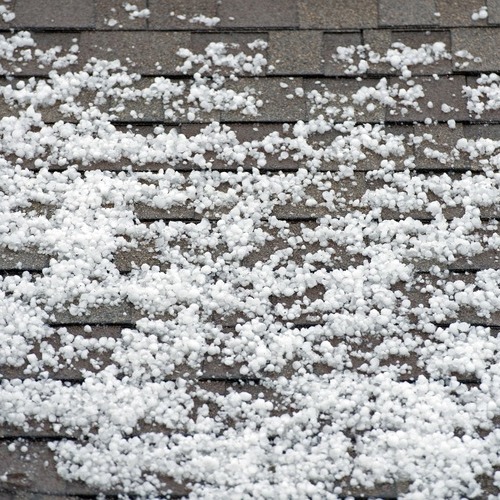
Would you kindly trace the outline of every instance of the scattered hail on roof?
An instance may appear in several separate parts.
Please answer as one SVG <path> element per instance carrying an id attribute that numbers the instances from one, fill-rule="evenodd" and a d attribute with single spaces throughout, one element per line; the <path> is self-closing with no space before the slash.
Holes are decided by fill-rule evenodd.
<path id="1" fill-rule="evenodd" d="M 363 123 L 362 116 L 382 108 L 400 116 L 414 109 L 424 118 L 429 107 L 423 87 L 412 80 L 412 67 L 451 58 L 442 43 L 410 48 L 398 42 L 382 55 L 365 46 L 339 48 L 334 56 L 350 75 L 364 73 L 373 65 L 386 63 L 402 78 L 394 84 L 384 77 L 375 85 L 335 93 L 322 86 L 307 92 L 292 79 L 282 86 L 291 99 L 306 98 L 312 119 L 281 126 L 257 139 L 241 140 L 229 124 L 212 123 L 187 136 L 179 128 L 157 125 L 146 134 L 114 125 L 116 118 L 141 117 L 137 102 L 162 101 L 165 119 L 194 121 L 203 112 L 232 111 L 258 120 L 267 103 L 251 84 L 238 92 L 229 84 L 242 76 L 259 77 L 267 67 L 262 39 L 241 47 L 212 42 L 199 54 L 183 48 L 180 71 L 196 73 L 190 81 L 158 77 L 145 84 L 118 61 L 89 60 L 81 71 L 64 70 L 76 59 L 79 48 L 39 50 L 28 31 L 0 37 L 0 50 L 9 80 L 0 91 L 13 113 L 0 119 L 0 246 L 5 250 L 47 257 L 41 270 L 0 276 L 0 365 L 21 368 L 25 377 L 1 380 L 0 421 L 29 431 L 42 423 L 71 438 L 51 442 L 60 476 L 101 488 L 153 498 L 162 491 L 162 476 L 189 485 L 192 498 L 334 498 L 353 488 L 405 480 L 409 499 L 481 497 L 480 476 L 491 475 L 499 486 L 500 431 L 494 428 L 500 398 L 499 337 L 486 325 L 500 309 L 500 272 L 491 268 L 469 274 L 446 271 L 458 262 L 467 263 L 500 247 L 496 217 L 500 206 L 499 141 L 459 137 L 445 146 L 424 126 L 405 133 L 379 123 Z M 472 116 L 499 107 L 498 75 L 484 75 L 462 90 Z M 124 325 L 115 336 L 89 325 L 76 334 L 60 324 L 99 317 L 100 311 L 118 311 Z M 217 390 L 197 379 L 214 362 L 248 382 Z M 34 59 L 53 68 L 48 78 L 15 79 L 16 67 Z M 67 384 L 53 376 L 81 360 L 89 361 L 81 384 Z M 156 261 L 136 261 L 125 272 L 119 264 L 139 248 Z M 419 161 L 438 160 L 444 173 L 419 171 Z M 457 131 L 452 108 L 446 101 L 434 103 L 450 116 L 449 129 Z M 125 164 L 123 170 L 86 169 L 102 165 Z M 132 6 L 125 8 L 134 16 L 147 15 Z M 290 161 L 298 168 L 288 171 L 280 167 Z M 157 165 L 152 171 L 136 170 L 143 165 Z M 466 384 L 469 377 L 478 377 L 480 384 Z M 466 170 L 449 171 L 461 161 Z"/>

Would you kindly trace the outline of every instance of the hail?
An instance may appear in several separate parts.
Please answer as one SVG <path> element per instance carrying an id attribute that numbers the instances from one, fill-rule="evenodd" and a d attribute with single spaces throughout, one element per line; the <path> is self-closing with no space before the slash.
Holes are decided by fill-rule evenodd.
<path id="1" fill-rule="evenodd" d="M 232 111 L 257 120 L 266 103 L 251 86 L 239 93 L 228 85 L 240 76 L 257 77 L 265 72 L 265 42 L 257 40 L 243 49 L 212 42 L 200 55 L 183 48 L 181 71 L 195 76 L 185 81 L 158 78 L 148 83 L 116 61 L 89 60 L 81 71 L 60 71 L 68 56 L 52 53 L 42 63 L 53 68 L 48 78 L 6 82 L 0 92 L 13 113 L 0 119 L 0 248 L 15 259 L 41 258 L 38 269 L 0 276 L 0 363 L 21 375 L 0 380 L 0 421 L 29 431 L 43 424 L 69 438 L 49 443 L 62 478 L 80 480 L 95 488 L 152 498 L 165 492 L 164 477 L 189 485 L 191 498 L 334 498 L 381 483 L 408 482 L 405 499 L 483 497 L 481 477 L 490 476 L 497 488 L 500 435 L 494 424 L 499 412 L 499 338 L 494 326 L 498 324 L 500 275 L 495 258 L 500 242 L 496 220 L 500 196 L 495 140 L 460 138 L 445 151 L 432 133 L 403 133 L 360 120 L 366 111 L 417 108 L 424 93 L 421 85 L 392 86 L 385 79 L 352 92 L 290 90 L 305 101 L 315 118 L 280 127 L 256 140 L 241 140 L 229 124 L 212 123 L 189 135 L 157 125 L 148 135 L 113 125 L 125 108 L 132 117 L 138 101 L 161 101 L 166 119 L 193 120 L 202 111 Z M 407 79 L 411 66 L 450 57 L 440 44 L 414 50 L 398 45 L 384 56 L 368 53 L 368 64 L 389 63 Z M 21 32 L 1 39 L 2 61 L 22 67 L 37 51 L 30 34 Z M 422 157 L 444 163 L 466 161 L 471 170 L 461 173 L 428 173 L 417 170 Z M 463 89 L 477 114 L 480 99 L 494 100 L 496 76 L 481 77 L 479 94 Z M 130 324 L 114 329 L 57 327 L 74 320 L 89 324 L 99 318 Z M 213 366 L 243 383 L 203 381 Z M 81 383 L 67 384 L 56 375 L 76 370 Z M 478 273 L 457 273 L 446 269 L 483 267 L 483 258 L 491 264 Z M 99 165 L 123 164 L 125 169 L 99 170 Z M 296 167 L 289 172 L 279 167 L 290 158 Z M 140 171 L 141 165 L 161 165 L 156 171 Z M 47 112 L 58 113 L 58 120 L 46 120 Z"/>

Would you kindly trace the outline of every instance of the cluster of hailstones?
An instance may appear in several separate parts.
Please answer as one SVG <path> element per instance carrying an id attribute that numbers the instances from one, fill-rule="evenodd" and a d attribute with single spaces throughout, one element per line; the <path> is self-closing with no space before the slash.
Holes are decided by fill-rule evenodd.
<path id="1" fill-rule="evenodd" d="M 80 72 L 71 70 L 79 49 L 40 51 L 27 31 L 0 38 L 3 65 L 13 71 L 32 58 L 53 68 L 47 79 L 7 80 L 0 91 L 12 114 L 0 119 L 0 249 L 29 271 L 8 273 L 0 277 L 0 364 L 20 375 L 0 380 L 1 422 L 31 432 L 40 425 L 64 437 L 50 443 L 59 475 L 68 480 L 80 480 L 101 491 L 120 491 L 152 498 L 182 483 L 193 498 L 333 498 L 382 484 L 407 484 L 402 498 L 484 498 L 483 478 L 499 488 L 500 434 L 494 427 L 500 393 L 499 338 L 494 327 L 500 306 L 497 209 L 500 203 L 497 140 L 459 138 L 445 147 L 432 135 L 440 127 L 459 132 L 448 103 L 433 103 L 450 111 L 450 120 L 442 126 L 427 118 L 424 88 L 410 79 L 412 66 L 451 58 L 443 44 L 425 44 L 415 50 L 398 43 L 382 55 L 365 46 L 340 48 L 334 56 L 350 75 L 365 74 L 373 64 L 387 63 L 402 79 L 392 86 L 387 80 L 340 95 L 323 87 L 307 92 L 291 79 L 282 86 L 289 100 L 305 99 L 312 117 L 244 142 L 230 125 L 213 123 L 188 136 L 178 128 L 154 126 L 147 133 L 113 125 L 115 119 L 141 118 L 140 103 L 162 102 L 166 121 L 196 121 L 204 112 L 231 111 L 257 120 L 266 104 L 251 83 L 267 67 L 260 39 L 239 50 L 213 42 L 200 55 L 183 48 L 181 71 L 195 73 L 190 82 L 160 78 L 145 83 L 117 61 L 90 60 Z M 485 75 L 463 90 L 471 116 L 500 107 L 497 75 Z M 363 117 L 381 107 L 396 114 L 417 109 L 428 128 L 403 134 L 381 124 L 364 123 Z M 30 459 L 36 445 L 13 441 L 7 448 Z M 418 171 L 422 160 L 439 165 L 443 173 Z M 244 75 L 250 83 L 240 92 L 228 83 Z M 79 383 L 61 381 L 73 369 Z M 118 325 L 106 328 L 91 325 L 108 320 Z M 82 327 L 57 326 L 77 321 Z M 462 51 L 463 64 L 473 57 Z"/>

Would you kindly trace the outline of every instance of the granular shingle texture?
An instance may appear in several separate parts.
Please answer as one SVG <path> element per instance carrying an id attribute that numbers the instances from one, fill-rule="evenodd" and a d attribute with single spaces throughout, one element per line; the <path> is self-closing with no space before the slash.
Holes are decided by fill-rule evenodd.
<path id="1" fill-rule="evenodd" d="M 270 33 L 269 44 L 269 64 L 274 67 L 273 73 L 282 75 L 323 74 L 323 62 L 322 57 L 323 33 L 314 30 L 304 31 L 274 31 Z"/>
<path id="2" fill-rule="evenodd" d="M 430 26 L 439 24 L 438 18 L 435 14 L 437 11 L 435 0 L 404 0 L 397 2 L 390 0 L 379 0 L 379 26 L 411 26 L 426 25 Z"/>
<path id="3" fill-rule="evenodd" d="M 140 31 L 100 32 L 82 32 L 80 44 L 80 50 L 83 58 L 95 57 L 99 58 L 118 59 L 132 71 L 148 75 L 178 74 L 176 68 L 182 61 L 176 54 L 179 49 L 189 44 L 190 37 L 188 33 L 182 32 L 171 32 L 167 33 Z"/>
<path id="4" fill-rule="evenodd" d="M 469 61 L 469 64 L 463 69 L 466 71 L 478 72 L 479 71 L 494 71 L 498 66 L 500 61 L 500 57 L 496 48 L 500 42 L 500 28 L 458 28 L 452 30 L 452 47 L 454 52 L 463 50 L 467 50 L 473 54 L 478 54 L 474 60 Z"/>
<path id="5" fill-rule="evenodd" d="M 221 19 L 219 27 L 244 28 L 248 27 L 263 28 L 297 28 L 299 21 L 297 4 L 297 0 L 278 0 L 271 2 L 264 0 L 221 0 L 218 5 L 217 14 Z"/>
<path id="6" fill-rule="evenodd" d="M 319 0 L 313 3 L 306 0 L 299 0 L 298 3 L 300 23 L 300 28 L 305 29 L 355 29 L 377 27 L 377 4 L 376 0 L 359 1 L 345 2 L 341 0 Z"/>
<path id="7" fill-rule="evenodd" d="M 56 29 L 90 29 L 95 27 L 96 23 L 95 1 L 91 0 L 45 0 L 41 1 L 33 0 L 15 0 L 15 16 L 14 23 L 16 27 Z"/>

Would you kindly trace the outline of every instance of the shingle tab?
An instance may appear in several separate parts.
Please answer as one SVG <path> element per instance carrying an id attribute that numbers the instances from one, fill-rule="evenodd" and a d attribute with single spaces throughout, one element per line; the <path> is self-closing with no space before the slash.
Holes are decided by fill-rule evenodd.
<path id="1" fill-rule="evenodd" d="M 424 96 L 417 100 L 420 110 L 418 110 L 411 106 L 407 106 L 403 112 L 400 106 L 398 110 L 388 109 L 386 117 L 387 120 L 405 121 L 413 121 L 422 122 L 427 118 L 440 121 L 446 121 L 452 118 L 459 121 L 468 119 L 465 100 L 462 96 L 462 87 L 465 83 L 465 77 L 457 75 L 453 77 L 443 77 L 436 79 L 429 77 L 417 77 L 413 78 L 414 83 L 422 86 Z M 390 84 L 399 84 L 403 87 L 405 87 L 398 78 L 390 78 Z"/>
<path id="2" fill-rule="evenodd" d="M 257 28 L 274 28 L 281 27 L 285 28 L 298 27 L 299 22 L 297 4 L 297 0 L 274 0 L 271 2 L 268 0 L 220 0 L 217 13 L 221 20 L 218 27 L 246 28 L 248 27 Z"/>
<path id="3" fill-rule="evenodd" d="M 368 79 L 358 81 L 348 78 L 324 78 L 320 79 L 309 79 L 305 80 L 304 87 L 307 96 L 311 93 L 317 93 L 322 96 L 323 101 L 318 105 L 314 98 L 308 97 L 308 101 L 309 118 L 313 118 L 323 114 L 325 116 L 330 115 L 339 120 L 352 118 L 361 123 L 370 122 L 379 122 L 384 120 L 385 114 L 384 108 L 378 103 L 372 100 L 368 103 L 364 104 L 353 104 L 352 96 L 363 86 L 370 87 L 374 87 L 378 82 L 378 80 Z"/>
<path id="4" fill-rule="evenodd" d="M 142 313 L 134 308 L 132 304 L 125 302 L 114 306 L 106 305 L 102 305 L 98 307 L 87 309 L 82 315 L 74 315 L 70 313 L 68 309 L 58 311 L 54 313 L 52 323 L 56 325 L 59 324 L 113 324 L 129 324 L 133 323 L 142 317 Z"/>
<path id="5" fill-rule="evenodd" d="M 408 31 L 384 29 L 378 29 L 376 30 L 364 30 L 363 35 L 364 43 L 369 45 L 371 50 L 383 56 L 386 55 L 388 50 L 392 48 L 392 44 L 397 43 L 401 43 L 405 46 L 414 49 L 418 49 L 425 45 L 432 45 L 437 42 L 443 42 L 448 54 L 451 50 L 451 38 L 450 31 L 446 30 L 418 31 Z M 434 60 L 429 64 L 411 64 L 408 66 L 412 74 L 419 75 L 446 74 L 452 72 L 452 62 L 451 58 L 444 58 Z M 398 71 L 386 62 L 382 62 L 375 64 L 370 64 L 367 74 L 374 75 L 378 75 L 394 73 Z M 405 49 L 400 49 L 401 53 Z"/>
<path id="6" fill-rule="evenodd" d="M 81 36 L 81 50 L 80 57 L 84 60 L 94 57 L 112 61 L 118 59 L 132 71 L 142 74 L 161 75 L 179 74 L 176 68 L 183 60 L 175 54 L 180 48 L 189 46 L 190 40 L 189 32 L 170 32 L 166 33 L 158 32 L 116 31 L 114 32 L 84 32 Z"/>
<path id="7" fill-rule="evenodd" d="M 96 18 L 94 4 L 94 0 L 16 0 L 14 9 L 16 17 L 13 21 L 13 25 L 17 27 L 64 29 L 69 29 L 94 28 Z"/>
<path id="8" fill-rule="evenodd" d="M 500 45 L 500 28 L 458 28 L 452 30 L 452 49 L 454 54 L 458 51 L 466 50 L 472 54 L 472 56 L 481 58 L 478 60 L 467 61 L 468 65 L 462 67 L 462 71 L 488 71 L 493 72 L 500 71 L 500 52 L 498 48 Z M 464 60 L 455 56 L 455 60 L 461 64 Z"/>
<path id="9" fill-rule="evenodd" d="M 487 0 L 488 16 L 488 23 L 493 24 L 500 24 L 500 1 L 498 0 Z M 480 3 L 484 4 L 484 0 L 475 0 Z"/>
<path id="10" fill-rule="evenodd" d="M 415 26 L 422 25 L 427 26 L 434 25 L 438 25 L 438 18 L 435 14 L 437 11 L 435 0 L 379 0 L 379 26 Z"/>
<path id="11" fill-rule="evenodd" d="M 299 0 L 299 16 L 301 29 L 355 29 L 377 27 L 377 0 L 352 0 L 348 1 L 340 0 L 316 0 L 312 2 L 309 0 Z"/>
<path id="12" fill-rule="evenodd" d="M 415 125 L 415 135 L 424 137 L 423 141 L 415 145 L 415 164 L 417 169 L 434 169 L 438 170 L 443 169 L 471 167 L 463 157 L 456 155 L 455 147 L 457 142 L 464 134 L 462 124 L 456 123 L 454 129 L 450 128 L 447 124 L 437 124 L 427 125 L 419 124 Z M 444 153 L 445 157 L 434 154 L 435 152 Z"/>
<path id="13" fill-rule="evenodd" d="M 324 71 L 325 76 L 341 76 L 345 74 L 345 65 L 333 59 L 337 54 L 337 47 L 344 47 L 357 46 L 362 44 L 362 36 L 361 32 L 352 32 L 350 33 L 325 33 L 323 36 L 323 49 Z"/>
<path id="14" fill-rule="evenodd" d="M 432 45 L 438 42 L 443 43 L 447 52 L 451 52 L 451 38 L 450 31 L 441 31 L 392 31 L 392 43 L 400 42 L 409 47 L 416 49 L 425 44 Z M 410 66 L 412 74 L 421 75 L 446 74 L 452 72 L 452 59 L 443 58 L 435 61 L 429 64 L 419 64 Z"/>
<path id="15" fill-rule="evenodd" d="M 393 38 L 392 30 L 388 29 L 372 29 L 363 31 L 363 38 L 364 44 L 370 45 L 370 49 L 379 54 L 385 54 L 387 50 L 392 44 Z M 368 74 L 378 75 L 381 74 L 390 74 L 392 70 L 391 65 L 386 62 L 379 62 L 378 64 L 369 66 Z"/>
<path id="16" fill-rule="evenodd" d="M 20 498 L 40 499 L 61 498 L 60 495 L 68 495 L 68 497 L 75 495 L 93 495 L 102 493 L 101 489 L 90 486 L 82 481 L 67 481 L 58 474 L 56 462 L 53 451 L 47 445 L 47 441 L 32 441 L 27 443 L 30 460 L 25 453 L 12 453 L 9 448 L 10 443 L 16 443 L 15 439 L 10 440 L 6 439 L 0 442 L 0 461 L 3 465 L 1 470 L 5 475 L 6 480 L 2 482 L 2 498 Z M 162 477 L 162 481 L 173 495 L 184 495 L 188 494 L 187 488 L 181 486 L 172 479 L 167 477 Z M 113 493 L 113 490 L 107 490 L 106 493 Z"/>
<path id="17" fill-rule="evenodd" d="M 2 465 L 2 471 L 5 475 L 6 480 L 2 482 L 2 491 L 8 494 L 2 493 L 3 498 L 13 498 L 20 496 L 33 497 L 29 492 L 60 494 L 85 494 L 100 493 L 97 489 L 91 487 L 80 481 L 67 482 L 58 475 L 54 455 L 45 442 L 29 442 L 30 455 L 37 460 L 26 460 L 26 454 L 12 453 L 9 449 L 9 440 L 1 440 L 0 445 L 0 461 Z M 12 497 L 8 493 L 12 493 Z"/>
<path id="18" fill-rule="evenodd" d="M 274 67 L 271 73 L 282 75 L 323 74 L 322 52 L 323 34 L 318 31 L 303 31 L 272 31 L 269 35 L 269 58 L 268 63 Z"/>
<path id="19" fill-rule="evenodd" d="M 447 27 L 459 27 L 487 25 L 491 17 L 491 10 L 488 3 L 488 11 L 489 15 L 488 19 L 472 21 L 472 13 L 479 11 L 480 7 L 486 5 L 486 0 L 436 0 L 436 9 L 439 13 L 438 21 L 440 26 Z"/>
<path id="20" fill-rule="evenodd" d="M 243 53 L 246 55 L 262 54 L 267 60 L 268 49 L 260 46 L 257 48 L 251 49 L 248 45 L 259 39 L 267 43 L 269 36 L 267 32 L 232 32 L 215 33 L 207 32 L 192 32 L 191 37 L 190 50 L 197 54 L 205 54 L 207 46 L 211 43 L 222 43 L 226 44 L 225 49 L 227 53 L 235 55 Z M 231 67 L 217 67 L 217 72 L 224 75 L 229 76 L 235 72 Z M 263 73 L 266 73 L 267 68 L 263 67 Z"/>
<path id="21" fill-rule="evenodd" d="M 14 251 L 4 247 L 0 247 L 0 270 L 14 270 L 18 269 L 29 270 L 41 270 L 49 265 L 50 256 L 39 253 L 36 249 L 30 248 L 24 249 L 20 251 Z"/>
<path id="22" fill-rule="evenodd" d="M 151 11 L 151 15 L 148 26 L 152 29 L 166 29 L 170 30 L 177 29 L 181 30 L 186 29 L 190 30 L 208 28 L 204 24 L 196 21 L 196 17 L 201 15 L 207 18 L 215 18 L 217 13 L 216 0 L 172 0 L 168 1 L 162 0 L 149 0 L 149 7 Z"/>
<path id="23" fill-rule="evenodd" d="M 245 115 L 238 111 L 223 111 L 221 114 L 221 121 L 231 121 L 242 122 L 246 121 L 281 122 L 296 121 L 306 118 L 305 99 L 296 95 L 293 90 L 302 84 L 301 78 L 295 78 L 292 80 L 285 78 L 266 78 L 264 79 L 241 79 L 236 82 L 230 82 L 228 88 L 232 89 L 238 92 L 248 91 L 258 99 L 263 100 L 263 105 L 259 110 L 259 116 Z"/>
<path id="24" fill-rule="evenodd" d="M 146 29 L 148 24 L 146 17 L 133 17 L 132 12 L 125 10 L 123 0 L 111 0 L 101 1 L 97 0 L 95 8 L 96 10 L 96 28 L 108 30 L 133 30 Z M 136 6 L 139 12 L 147 8 L 147 0 L 134 0 L 132 4 Z"/>
<path id="25" fill-rule="evenodd" d="M 500 140 L 500 124 L 484 124 L 467 124 L 463 126 L 464 132 L 464 137 L 474 139 L 483 138 L 487 138 L 495 140 Z"/>
<path id="26" fill-rule="evenodd" d="M 79 42 L 79 33 L 59 32 L 40 32 L 38 33 L 33 33 L 32 37 L 36 44 L 36 50 L 44 53 L 54 47 L 60 47 L 59 57 L 67 55 L 72 47 L 76 49 Z M 6 69 L 14 73 L 18 76 L 45 76 L 52 70 L 54 61 L 49 58 L 38 57 L 36 54 L 30 61 L 24 61 L 21 57 L 18 61 L 12 62 L 2 61 L 2 66 Z M 73 71 L 82 68 L 81 57 L 75 58 L 75 62 L 68 61 L 68 64 L 59 67 L 59 72 L 64 71 Z M 78 54 L 73 53 L 74 57 Z"/>

